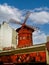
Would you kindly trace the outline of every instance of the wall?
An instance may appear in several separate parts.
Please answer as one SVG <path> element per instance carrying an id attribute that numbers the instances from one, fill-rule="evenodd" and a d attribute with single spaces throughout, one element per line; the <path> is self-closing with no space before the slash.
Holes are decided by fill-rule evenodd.
<path id="1" fill-rule="evenodd" d="M 0 26 L 0 50 L 2 50 L 1 39 L 1 23 Z"/>
<path id="2" fill-rule="evenodd" d="M 47 36 L 47 42 L 49 42 L 49 36 Z"/>
<path id="3" fill-rule="evenodd" d="M 48 65 L 49 63 L 49 53 L 46 47 L 46 61 Z"/>
<path id="4" fill-rule="evenodd" d="M 46 47 L 46 54 L 47 64 L 49 64 L 49 36 L 47 36 L 47 40 Z"/>
<path id="5" fill-rule="evenodd" d="M 13 44 L 16 43 L 16 40 L 14 40 L 15 35 L 16 35 L 16 31 L 9 26 L 8 24 L 4 22 L 1 26 L 0 31 L 0 47 L 4 48 L 5 47 L 11 47 L 13 42 Z M 13 32 L 15 31 L 15 33 Z M 13 34 L 14 33 L 14 36 Z M 13 40 L 12 41 L 12 39 L 13 39 Z M 15 41 L 15 42 L 14 43 L 14 41 Z"/>
<path id="6" fill-rule="evenodd" d="M 31 62 L 35 63 L 40 63 L 38 62 L 43 63 L 47 62 L 46 61 L 46 56 L 44 55 L 46 55 L 45 51 L 42 51 L 38 52 L 34 52 L 21 54 L 16 54 L 4 56 L 3 55 L 0 59 L 3 61 L 1 62 L 8 63 L 33 63 Z M 41 64 L 39 64 L 39 65 L 40 65 Z"/>
<path id="7" fill-rule="evenodd" d="M 18 44 L 17 39 L 17 35 L 18 35 L 16 31 L 13 29 L 12 30 L 12 45 L 15 49 L 17 46 L 17 42 Z"/>
<path id="8" fill-rule="evenodd" d="M 25 28 L 21 28 L 18 33 L 18 47 L 27 47 L 32 45 L 32 30 L 31 30 L 28 28 L 29 29 Z"/>

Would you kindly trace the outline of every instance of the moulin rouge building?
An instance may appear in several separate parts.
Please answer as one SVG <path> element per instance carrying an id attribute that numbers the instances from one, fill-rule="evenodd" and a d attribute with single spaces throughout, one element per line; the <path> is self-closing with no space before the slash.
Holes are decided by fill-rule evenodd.
<path id="1" fill-rule="evenodd" d="M 42 44 L 34 45 L 33 44 L 32 34 L 35 30 L 35 28 L 33 27 L 31 27 L 25 24 L 26 21 L 28 17 L 28 14 L 25 19 L 23 24 L 22 23 L 18 23 L 23 25 L 20 27 L 21 28 L 16 29 L 16 32 L 18 32 L 18 44 L 16 49 L 8 49 L 10 50 L 6 49 L 5 50 L 0 52 L 0 62 L 7 63 L 34 63 L 32 62 L 36 63 L 38 62 L 39 63 L 44 63 L 49 64 L 49 37 L 47 38 L 47 42 Z"/>

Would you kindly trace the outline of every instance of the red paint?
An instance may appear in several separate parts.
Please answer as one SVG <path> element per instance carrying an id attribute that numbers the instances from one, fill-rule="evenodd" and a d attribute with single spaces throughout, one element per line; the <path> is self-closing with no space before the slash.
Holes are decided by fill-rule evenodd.
<path id="1" fill-rule="evenodd" d="M 31 57 L 36 57 L 37 53 L 35 52 L 31 53 L 30 54 Z"/>
<path id="2" fill-rule="evenodd" d="M 42 52 L 33 52 L 28 54 L 24 54 L 14 55 L 4 56 L 0 57 L 0 60 L 5 63 L 6 62 L 11 63 L 9 62 L 14 63 L 18 63 L 31 62 L 46 62 L 46 52 L 44 51 L 40 51 Z"/>
<path id="3" fill-rule="evenodd" d="M 29 27 L 25 25 L 23 26 L 22 27 L 17 29 L 16 31 L 18 32 L 18 47 L 21 47 L 32 46 L 33 43 L 32 40 L 33 42 L 32 37 L 32 32 L 34 32 L 34 29 Z"/>

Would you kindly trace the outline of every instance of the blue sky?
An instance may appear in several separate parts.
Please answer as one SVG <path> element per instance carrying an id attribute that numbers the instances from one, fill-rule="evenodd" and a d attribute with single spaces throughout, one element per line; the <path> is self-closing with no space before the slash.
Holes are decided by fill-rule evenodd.
<path id="1" fill-rule="evenodd" d="M 12 18 L 12 15 L 13 15 L 13 19 L 19 20 L 18 21 L 22 21 L 24 19 L 24 16 L 22 16 L 25 12 L 28 11 L 28 10 L 32 12 L 33 12 L 32 15 L 30 15 L 30 19 L 27 22 L 28 25 L 32 25 L 32 26 L 39 27 L 40 30 L 40 32 L 38 32 L 40 34 L 41 33 L 41 35 L 45 35 L 46 36 L 49 35 L 49 0 L 0 0 L 0 11 L 1 13 L 0 14 L 1 19 L 0 20 L 1 22 L 4 20 L 6 21 L 6 19 L 8 20 L 9 19 Z M 11 13 L 11 12 L 13 12 Z M 9 14 L 8 14 L 9 13 Z M 11 15 L 10 14 L 11 14 Z M 6 18 L 7 17 L 7 18 Z M 36 36 L 37 36 L 37 35 Z"/>
<path id="2" fill-rule="evenodd" d="M 0 0 L 0 3 L 3 4 L 4 3 L 8 3 L 8 5 L 10 5 L 20 9 L 32 9 L 42 7 L 46 7 L 44 6 L 49 7 L 49 0 Z"/>

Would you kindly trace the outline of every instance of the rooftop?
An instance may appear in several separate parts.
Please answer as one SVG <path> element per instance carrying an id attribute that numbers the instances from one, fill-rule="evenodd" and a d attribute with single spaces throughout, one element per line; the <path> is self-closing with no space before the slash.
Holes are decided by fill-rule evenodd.
<path id="1" fill-rule="evenodd" d="M 35 29 L 36 28 L 26 25 L 27 24 L 23 25 L 19 28 L 15 30 L 18 32 L 21 28 L 26 28 L 32 30 L 33 33 Z"/>

